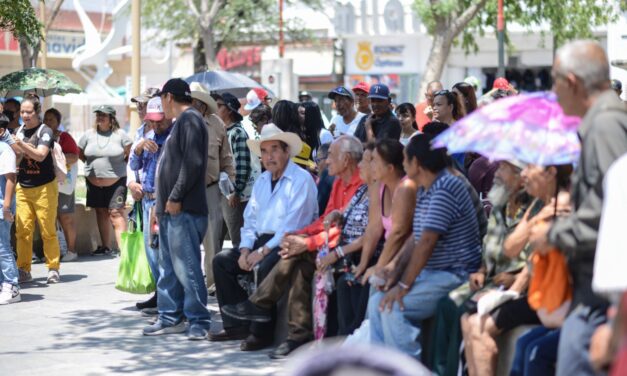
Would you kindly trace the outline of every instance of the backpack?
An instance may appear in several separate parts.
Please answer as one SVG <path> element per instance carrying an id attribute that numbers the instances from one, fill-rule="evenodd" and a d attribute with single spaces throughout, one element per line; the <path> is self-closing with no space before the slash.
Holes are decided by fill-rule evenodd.
<path id="1" fill-rule="evenodd" d="M 51 150 L 54 168 L 55 175 L 59 183 L 62 183 L 66 180 L 68 171 L 66 159 L 61 147 L 58 142 L 53 140 L 53 146 Z M 38 140 L 41 138 L 41 133 L 45 124 L 42 123 L 39 128 L 36 134 Z M 18 130 L 17 134 L 22 133 L 24 126 L 23 124 Z"/>

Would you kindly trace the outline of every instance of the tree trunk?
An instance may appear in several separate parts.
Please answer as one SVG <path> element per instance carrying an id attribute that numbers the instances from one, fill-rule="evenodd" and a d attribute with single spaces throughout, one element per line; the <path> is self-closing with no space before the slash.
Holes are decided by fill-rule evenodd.
<path id="1" fill-rule="evenodd" d="M 205 59 L 204 48 L 204 44 L 202 38 L 198 38 L 200 39 L 196 40 L 192 47 L 193 47 L 194 73 L 203 72 L 207 70 L 207 64 Z"/>
<path id="2" fill-rule="evenodd" d="M 426 66 L 424 74 L 422 78 L 419 92 L 420 94 L 419 101 L 423 100 L 427 87 L 429 83 L 440 79 L 446 62 L 450 53 L 450 52 L 454 38 L 454 36 L 449 33 L 445 32 L 446 33 L 436 34 L 433 38 L 432 44 Z"/>
<path id="3" fill-rule="evenodd" d="M 217 54 L 215 41 L 214 40 L 213 29 L 211 26 L 201 31 L 204 48 L 204 56 L 207 70 L 213 70 L 219 68 L 219 64 L 217 63 L 216 56 Z"/>
<path id="4" fill-rule="evenodd" d="M 23 69 L 34 67 L 36 66 L 40 44 L 39 42 L 36 47 L 31 47 L 27 41 L 23 38 L 18 38 Z"/>

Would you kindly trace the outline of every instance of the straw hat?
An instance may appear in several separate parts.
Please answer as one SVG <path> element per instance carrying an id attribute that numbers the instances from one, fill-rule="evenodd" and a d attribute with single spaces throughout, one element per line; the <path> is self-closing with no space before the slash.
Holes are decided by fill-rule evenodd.
<path id="1" fill-rule="evenodd" d="M 257 156 L 261 156 L 261 143 L 268 141 L 281 141 L 287 144 L 289 148 L 290 156 L 292 158 L 299 155 L 303 144 L 300 138 L 295 133 L 289 132 L 285 132 L 280 129 L 273 123 L 264 125 L 260 135 L 259 140 L 255 140 L 251 139 L 247 140 L 247 144 L 251 152 Z"/>
<path id="2" fill-rule="evenodd" d="M 197 82 L 192 82 L 190 85 L 191 95 L 193 99 L 196 99 L 206 104 L 210 113 L 213 114 L 217 113 L 218 109 L 217 103 L 211 96 L 209 92 L 201 83 Z"/>

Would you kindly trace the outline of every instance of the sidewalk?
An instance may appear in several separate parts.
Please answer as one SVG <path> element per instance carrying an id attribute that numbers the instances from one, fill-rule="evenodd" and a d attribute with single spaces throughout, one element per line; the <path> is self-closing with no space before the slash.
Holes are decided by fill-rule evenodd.
<path id="1" fill-rule="evenodd" d="M 124 293 L 113 288 L 119 259 L 112 257 L 82 256 L 78 262 L 63 264 L 61 268 L 62 283 L 55 285 L 45 285 L 46 270 L 43 264 L 33 265 L 32 273 L 34 281 L 22 287 L 22 302 L 0 307 L 0 375 L 107 375 L 129 373 L 136 375 L 272 375 L 280 370 L 282 363 L 269 359 L 267 355 L 269 350 L 247 353 L 239 351 L 239 341 L 216 343 L 205 341 L 190 341 L 183 335 L 171 335 L 160 337 L 145 337 L 140 333 L 147 321 L 135 309 L 134 304 L 149 297 Z M 217 330 L 221 326 L 216 300 L 210 300 L 210 308 L 213 314 L 212 329 Z"/>

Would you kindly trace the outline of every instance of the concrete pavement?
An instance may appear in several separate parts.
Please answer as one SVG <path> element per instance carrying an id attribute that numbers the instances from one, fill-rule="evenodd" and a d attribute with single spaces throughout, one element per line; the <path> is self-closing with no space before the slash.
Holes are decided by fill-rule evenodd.
<path id="1" fill-rule="evenodd" d="M 22 302 L 0 307 L 0 375 L 107 375 L 129 373 L 136 375 L 183 375 L 194 374 L 217 375 L 270 375 L 278 372 L 283 363 L 271 360 L 267 357 L 268 350 L 250 353 L 239 352 L 239 342 L 212 343 L 208 341 L 190 341 L 183 335 L 172 335 L 157 337 L 144 337 L 140 331 L 147 323 L 133 305 L 149 296 L 128 294 L 115 289 L 114 284 L 119 258 L 83 256 L 77 262 L 61 264 L 61 283 L 56 285 L 46 285 L 46 267 L 41 264 L 33 265 L 32 273 L 34 281 L 22 286 Z M 212 330 L 218 330 L 221 325 L 216 302 L 212 300 L 209 305 L 213 312 Z"/>

